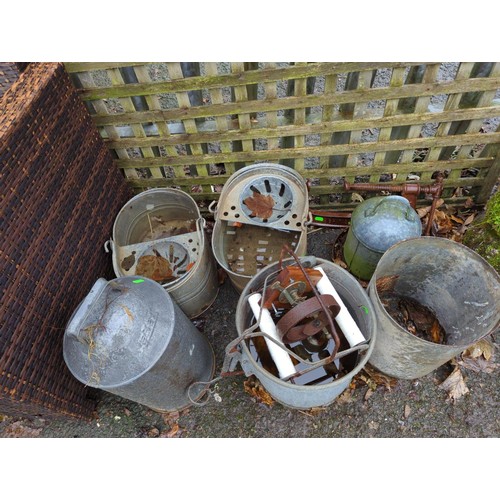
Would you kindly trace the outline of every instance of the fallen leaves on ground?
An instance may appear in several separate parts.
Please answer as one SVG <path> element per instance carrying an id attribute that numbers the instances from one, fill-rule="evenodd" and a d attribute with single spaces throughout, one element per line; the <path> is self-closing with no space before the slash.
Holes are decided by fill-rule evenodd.
<path id="1" fill-rule="evenodd" d="M 479 341 L 467 349 L 462 353 L 462 357 L 479 358 L 477 357 L 483 356 L 486 360 L 490 360 L 494 353 L 495 349 L 495 345 L 488 338 L 484 338 Z"/>
<path id="2" fill-rule="evenodd" d="M 478 211 L 473 211 L 471 202 L 468 198 L 462 206 L 449 206 L 445 204 L 443 199 L 439 199 L 436 204 L 436 208 L 433 219 L 431 231 L 431 235 L 443 237 L 458 242 L 462 242 L 463 237 L 468 227 L 474 220 Z M 428 218 L 431 206 L 418 208 L 417 212 L 421 220 L 423 227 L 427 227 Z"/>
<path id="3" fill-rule="evenodd" d="M 344 391 L 341 395 L 337 397 L 336 401 L 341 404 L 344 404 L 349 403 L 353 401 L 352 393 L 353 389 L 352 390 L 350 386 L 349 388 Z"/>
<path id="4" fill-rule="evenodd" d="M 457 364 L 453 371 L 438 387 L 448 392 L 448 400 L 455 402 L 463 396 L 469 392 L 469 390 L 466 385 L 461 371 L 459 366 Z"/>
<path id="5" fill-rule="evenodd" d="M 181 435 L 183 431 L 180 427 L 179 424 L 175 423 L 169 430 L 161 432 L 159 437 L 162 438 L 171 438 L 180 437 L 180 433 Z"/>
<path id="6" fill-rule="evenodd" d="M 353 378 L 353 382 L 351 384 L 355 388 L 363 385 L 367 385 L 374 392 L 378 386 L 382 386 L 389 391 L 397 385 L 398 381 L 397 379 L 388 376 L 380 372 L 374 368 L 366 364 L 359 373 Z"/>
<path id="7" fill-rule="evenodd" d="M 326 407 L 315 407 L 305 410 L 297 410 L 301 413 L 311 417 L 314 417 L 323 413 L 329 409 Z"/>
<path id="8" fill-rule="evenodd" d="M 179 411 L 175 411 L 162 414 L 163 421 L 169 428 L 162 431 L 159 436 L 161 438 L 176 438 L 180 437 L 185 430 L 183 427 L 181 427 L 178 421 L 180 417 L 185 415 L 189 412 L 189 408 Z"/>
<path id="9" fill-rule="evenodd" d="M 498 369 L 499 365 L 483 358 L 484 357 L 473 358 L 469 358 L 465 357 L 458 361 L 459 365 L 476 372 L 492 373 Z"/>
<path id="10" fill-rule="evenodd" d="M 273 212 L 273 208 L 275 203 L 271 195 L 262 195 L 261 193 L 253 192 L 253 196 L 250 196 L 244 199 L 243 202 L 248 208 L 251 212 L 251 217 L 258 217 L 263 219 L 267 219 L 271 217 Z"/>
<path id="11" fill-rule="evenodd" d="M 464 351 L 457 359 L 458 365 L 476 372 L 492 373 L 500 366 L 494 362 L 494 357 L 495 345 L 488 339 L 481 339 L 481 340 Z"/>
<path id="12" fill-rule="evenodd" d="M 257 400 L 257 402 L 260 402 L 269 406 L 274 406 L 274 401 L 270 394 L 264 388 L 256 377 L 252 375 L 246 380 L 245 380 L 243 385 L 245 391 Z"/>

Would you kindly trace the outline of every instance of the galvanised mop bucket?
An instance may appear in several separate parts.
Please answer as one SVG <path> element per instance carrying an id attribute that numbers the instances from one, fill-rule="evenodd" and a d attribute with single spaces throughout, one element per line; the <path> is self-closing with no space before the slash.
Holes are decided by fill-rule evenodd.
<path id="1" fill-rule="evenodd" d="M 256 356 L 249 340 L 243 340 L 238 345 L 239 353 L 237 358 L 242 368 L 247 376 L 255 375 L 274 399 L 285 406 L 297 409 L 306 409 L 329 405 L 347 388 L 352 379 L 363 367 L 369 359 L 376 339 L 376 319 L 367 294 L 355 278 L 339 266 L 323 259 L 312 257 L 305 257 L 302 261 L 309 260 L 315 268 L 321 267 L 335 289 L 347 310 L 364 337 L 363 342 L 351 348 L 346 349 L 345 353 L 354 353 L 358 352 L 355 364 L 348 373 L 333 380 L 319 383 L 315 385 L 293 383 L 291 378 L 284 379 L 279 375 L 274 374 L 263 366 Z M 238 334 L 242 339 L 246 331 L 251 331 L 256 320 L 249 298 L 253 296 L 280 272 L 280 263 L 276 262 L 265 268 L 255 275 L 245 287 L 238 301 L 236 312 L 236 325 Z M 276 347 L 283 356 L 289 356 L 280 346 Z M 282 264 L 291 264 L 292 260 L 286 259 Z"/>
<path id="2" fill-rule="evenodd" d="M 145 191 L 135 196 L 124 205 L 115 219 L 112 238 L 109 242 L 111 247 L 114 272 L 117 277 L 141 274 L 158 281 L 188 317 L 193 318 L 204 312 L 215 301 L 218 291 L 217 266 L 204 231 L 205 222 L 196 203 L 192 197 L 180 190 L 171 188 L 158 188 Z M 156 277 L 151 271 L 157 272 Z"/>
<path id="3" fill-rule="evenodd" d="M 189 406 L 203 397 L 207 386 L 203 382 L 211 381 L 214 371 L 214 355 L 211 345 L 203 334 L 198 331 L 165 290 L 156 282 L 147 278 L 136 276 L 118 278 L 110 281 L 100 278 L 72 316 L 66 328 L 63 340 L 63 357 L 70 371 L 83 384 L 100 389 L 144 405 L 156 411 L 164 412 L 177 411 Z"/>
<path id="4" fill-rule="evenodd" d="M 215 224 L 212 235 L 212 246 L 215 257 L 219 264 L 226 272 L 232 284 L 239 293 L 250 280 L 259 270 L 279 259 L 283 245 L 288 244 L 299 255 L 304 255 L 307 245 L 307 222 L 309 214 L 308 196 L 307 187 L 303 178 L 293 169 L 278 164 L 262 163 L 242 168 L 233 174 L 224 185 L 216 209 L 211 208 L 214 213 Z"/>
<path id="5" fill-rule="evenodd" d="M 377 338 L 369 363 L 382 372 L 393 377 L 403 379 L 415 379 L 426 375 L 497 329 L 500 324 L 500 276 L 482 257 L 464 245 L 447 239 L 434 237 L 419 237 L 398 243 L 387 250 L 378 263 L 367 290 L 377 318 Z M 417 337 L 398 324 L 388 313 L 382 304 L 376 283 L 383 278 L 393 279 L 394 287 L 392 293 L 396 296 L 407 297 L 415 300 L 432 311 L 447 334 L 446 344 L 439 344 Z"/>

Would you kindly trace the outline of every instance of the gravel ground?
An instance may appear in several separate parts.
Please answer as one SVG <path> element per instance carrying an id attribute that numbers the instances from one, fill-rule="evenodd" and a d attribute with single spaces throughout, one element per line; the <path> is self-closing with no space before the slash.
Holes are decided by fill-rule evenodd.
<path id="1" fill-rule="evenodd" d="M 346 391 L 329 406 L 305 411 L 288 408 L 276 402 L 270 404 L 245 389 L 246 376 L 235 375 L 224 378 L 214 386 L 212 395 L 205 406 L 193 406 L 179 413 L 164 415 L 155 412 L 146 407 L 103 391 L 95 391 L 98 402 L 95 418 L 89 422 L 65 418 L 45 419 L 16 419 L 0 415 L 0 437 L 59 438 L 250 438 L 494 438 L 499 436 L 499 413 L 498 408 L 499 380 L 493 362 L 490 373 L 461 369 L 469 392 L 456 400 L 450 399 L 448 392 L 439 386 L 454 368 L 449 363 L 422 378 L 414 381 L 392 380 L 390 384 L 376 383 L 364 371 L 354 379 L 357 383 Z M 216 355 L 216 376 L 221 371 L 226 345 L 236 337 L 235 316 L 238 295 L 227 279 L 221 287 L 215 304 L 194 323 L 208 337 Z M 336 234 L 334 230 L 323 230 L 310 235 L 308 251 L 310 255 L 330 259 Z M 497 338 L 493 334 L 490 338 L 496 346 Z"/>

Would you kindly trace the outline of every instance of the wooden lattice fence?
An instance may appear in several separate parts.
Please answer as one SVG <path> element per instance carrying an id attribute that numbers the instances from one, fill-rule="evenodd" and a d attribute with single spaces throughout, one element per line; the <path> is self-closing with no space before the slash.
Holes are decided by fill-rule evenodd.
<path id="1" fill-rule="evenodd" d="M 488 199 L 500 174 L 499 148 L 500 138 L 500 63 L 422 63 L 412 62 L 390 63 L 215 63 L 79 63 L 64 64 L 103 138 L 132 187 L 137 191 L 152 187 L 176 186 L 189 193 L 205 207 L 219 196 L 222 185 L 235 170 L 243 166 L 260 162 L 275 162 L 293 167 L 309 181 L 312 207 L 346 209 L 353 206 L 352 194 L 343 190 L 343 181 L 400 184 L 406 181 L 430 183 L 437 171 L 445 173 L 444 198 L 449 204 L 461 203 L 470 196 L 480 205 Z"/>

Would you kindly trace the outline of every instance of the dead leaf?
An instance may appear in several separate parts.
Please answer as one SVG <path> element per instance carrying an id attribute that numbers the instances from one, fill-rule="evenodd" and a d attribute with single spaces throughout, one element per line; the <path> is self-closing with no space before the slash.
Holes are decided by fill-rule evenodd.
<path id="1" fill-rule="evenodd" d="M 159 255 L 146 255 L 139 258 L 136 269 L 136 274 L 158 281 L 162 281 L 172 279 L 172 271 L 168 260 Z"/>
<path id="2" fill-rule="evenodd" d="M 431 208 L 431 205 L 417 209 L 417 213 L 421 219 L 422 218 L 424 217 L 430 212 Z M 435 205 L 436 209 L 440 207 L 444 204 L 444 199 L 440 198 L 436 203 Z"/>
<path id="3" fill-rule="evenodd" d="M 481 339 L 480 341 L 466 349 L 462 354 L 462 358 L 467 357 L 473 358 L 477 358 L 482 355 L 486 360 L 490 360 L 495 350 L 495 346 L 490 340 L 486 339 Z"/>
<path id="4" fill-rule="evenodd" d="M 452 221 L 457 223 L 461 225 L 464 224 L 464 219 L 461 218 L 452 214 L 451 213 L 450 218 Z"/>
<path id="5" fill-rule="evenodd" d="M 437 319 L 435 319 L 431 327 L 430 331 L 430 335 L 433 342 L 438 343 L 443 343 L 443 331 Z"/>
<path id="6" fill-rule="evenodd" d="M 364 201 L 364 199 L 359 193 L 353 192 L 351 196 L 351 200 L 354 202 L 360 202 L 360 203 Z"/>
<path id="7" fill-rule="evenodd" d="M 173 411 L 171 412 L 163 413 L 162 416 L 164 423 L 171 427 L 176 423 L 180 417 L 180 415 L 179 411 Z"/>
<path id="8" fill-rule="evenodd" d="M 300 410 L 299 409 L 300 413 L 305 414 L 305 415 L 314 417 L 320 414 L 325 412 L 328 409 L 324 407 L 314 407 L 307 410 Z"/>
<path id="9" fill-rule="evenodd" d="M 154 427 L 150 429 L 149 429 L 146 434 L 148 438 L 155 438 L 159 436 L 160 434 L 160 432 L 158 428 Z"/>
<path id="10" fill-rule="evenodd" d="M 173 438 L 177 436 L 180 432 L 180 427 L 176 422 L 171 428 L 171 429 L 167 431 L 163 431 L 160 435 L 161 438 Z"/>
<path id="11" fill-rule="evenodd" d="M 404 418 L 407 419 L 411 413 L 411 409 L 409 405 L 407 404 L 406 403 L 404 410 Z"/>
<path id="12" fill-rule="evenodd" d="M 376 382 L 370 377 L 362 374 L 361 373 L 360 378 L 372 391 L 372 392 L 376 390 L 377 386 Z"/>
<path id="13" fill-rule="evenodd" d="M 258 217 L 263 219 L 267 219 L 271 217 L 273 212 L 273 208 L 275 203 L 271 195 L 262 195 L 261 193 L 253 192 L 253 196 L 250 196 L 243 200 L 243 202 L 248 208 L 251 212 L 251 217 Z"/>
<path id="14" fill-rule="evenodd" d="M 474 204 L 473 198 L 472 197 L 468 197 L 465 202 L 464 205 L 465 208 L 471 208 Z"/>
<path id="15" fill-rule="evenodd" d="M 130 255 L 124 258 L 121 263 L 121 267 L 126 271 L 129 271 L 133 266 L 135 262 L 135 256 L 136 252 L 132 251 Z"/>
<path id="16" fill-rule="evenodd" d="M 378 293 L 380 294 L 384 292 L 388 292 L 389 293 L 393 291 L 398 278 L 399 278 L 399 275 L 392 275 L 390 276 L 384 276 L 376 280 L 376 288 Z"/>
<path id="17" fill-rule="evenodd" d="M 466 385 L 461 371 L 459 366 L 457 365 L 451 374 L 447 378 L 444 382 L 441 383 L 438 387 L 444 390 L 448 391 L 448 400 L 454 402 L 461 398 L 461 397 L 469 392 L 469 390 Z"/>
<path id="18" fill-rule="evenodd" d="M 470 215 L 469 215 L 465 221 L 463 223 L 464 226 L 466 226 L 470 224 L 474 219 L 476 214 L 474 213 Z"/>
<path id="19" fill-rule="evenodd" d="M 364 399 L 366 402 L 369 399 L 374 392 L 374 390 L 370 388 L 369 388 L 365 394 Z"/>
<path id="20" fill-rule="evenodd" d="M 382 386 L 389 390 L 390 390 L 396 386 L 398 382 L 397 379 L 388 376 L 380 372 L 374 368 L 368 365 L 365 365 L 362 371 L 365 372 L 376 385 L 377 386 Z"/>
<path id="21" fill-rule="evenodd" d="M 448 215 L 440 210 L 436 210 L 434 214 L 434 218 L 433 222 L 437 225 L 437 232 L 440 234 L 446 234 L 453 229 L 453 225 Z"/>
<path id="22" fill-rule="evenodd" d="M 271 396 L 264 388 L 261 384 L 256 377 L 252 376 L 244 381 L 244 390 L 257 400 L 257 401 L 265 404 L 269 406 L 274 406 L 274 401 Z"/>
<path id="23" fill-rule="evenodd" d="M 499 366 L 498 364 L 484 358 L 481 356 L 476 358 L 471 358 L 465 357 L 458 361 L 459 365 L 471 370 L 475 372 L 482 372 L 490 374 L 497 370 Z"/>
<path id="24" fill-rule="evenodd" d="M 345 390 L 337 399 L 337 402 L 341 404 L 349 403 L 353 401 L 352 394 L 353 393 L 349 390 Z"/>
<path id="25" fill-rule="evenodd" d="M 343 268 L 344 269 L 348 269 L 348 267 L 346 263 L 341 259 L 339 258 L 335 258 L 334 261 L 335 264 Z"/>

